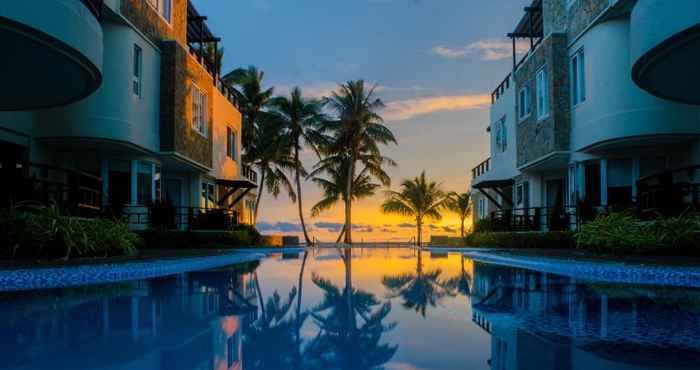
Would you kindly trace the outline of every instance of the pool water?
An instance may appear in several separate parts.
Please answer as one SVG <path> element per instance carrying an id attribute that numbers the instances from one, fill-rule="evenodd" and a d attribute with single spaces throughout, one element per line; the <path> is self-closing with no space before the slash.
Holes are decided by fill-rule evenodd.
<path id="1" fill-rule="evenodd" d="M 564 276 L 473 261 L 458 253 L 372 248 L 339 250 L 331 248 L 306 252 L 270 255 L 262 261 L 135 282 L 0 294 L 0 369 L 217 369 L 273 370 L 282 369 L 384 369 L 388 370 L 469 369 L 700 369 L 700 289 L 583 281 Z"/>

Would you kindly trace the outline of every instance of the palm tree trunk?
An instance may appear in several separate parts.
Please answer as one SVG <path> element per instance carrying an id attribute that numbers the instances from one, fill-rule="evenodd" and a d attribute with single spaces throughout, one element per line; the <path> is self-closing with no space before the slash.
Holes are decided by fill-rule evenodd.
<path id="1" fill-rule="evenodd" d="M 267 321 L 264 302 L 257 273 L 257 272 L 258 271 L 254 272 L 254 277 L 256 289 L 256 294 L 258 297 L 259 305 L 260 303 L 261 314 L 263 318 L 263 321 Z"/>
<path id="2" fill-rule="evenodd" d="M 350 159 L 350 164 L 348 167 L 348 171 L 345 202 L 345 244 L 352 244 L 352 212 L 351 208 L 352 204 L 352 194 L 355 171 L 355 157 L 353 153 Z"/>
<path id="3" fill-rule="evenodd" d="M 422 221 L 421 219 L 417 219 L 417 243 L 419 248 L 422 248 Z"/>
<path id="4" fill-rule="evenodd" d="M 258 212 L 261 199 L 262 196 L 265 177 L 265 172 L 261 165 L 260 170 L 261 168 L 261 173 L 260 184 L 258 188 L 258 192 L 254 210 L 254 222 L 257 223 Z"/>
<path id="5" fill-rule="evenodd" d="M 299 165 L 300 167 L 299 156 L 299 152 L 298 141 L 295 146 L 295 171 L 297 194 L 298 209 L 300 221 L 303 233 L 307 246 L 313 245 L 310 239 L 306 228 L 303 214 L 302 197 L 301 187 L 300 172 Z"/>
<path id="6" fill-rule="evenodd" d="M 340 243 L 340 242 L 342 239 L 345 233 L 345 226 L 344 226 L 339 235 L 335 243 L 336 244 Z"/>
<path id="7" fill-rule="evenodd" d="M 353 301 L 352 274 L 352 249 L 349 247 L 345 247 L 345 280 L 346 298 L 348 318 L 349 322 L 349 326 L 354 329 L 356 325 L 355 322 L 355 313 Z"/>
<path id="8" fill-rule="evenodd" d="M 300 320 L 301 316 L 301 301 L 302 297 L 303 277 L 305 268 L 305 264 L 307 260 L 308 255 L 308 251 L 305 251 L 300 270 L 298 281 L 298 287 L 299 287 L 298 291 L 296 313 L 297 322 L 296 325 L 296 332 L 297 348 L 299 348 L 301 344 L 301 340 L 300 335 L 301 324 L 302 324 Z"/>
<path id="9" fill-rule="evenodd" d="M 461 217 L 461 238 L 464 239 L 465 235 L 465 218 L 467 217 Z"/>

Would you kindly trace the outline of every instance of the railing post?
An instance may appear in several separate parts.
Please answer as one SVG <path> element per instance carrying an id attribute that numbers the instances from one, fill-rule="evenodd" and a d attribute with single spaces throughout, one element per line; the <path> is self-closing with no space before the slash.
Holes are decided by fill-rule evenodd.
<path id="1" fill-rule="evenodd" d="M 536 207 L 535 209 L 534 207 L 534 212 L 533 227 L 534 231 L 540 231 L 541 227 L 541 209 L 540 207 Z"/>

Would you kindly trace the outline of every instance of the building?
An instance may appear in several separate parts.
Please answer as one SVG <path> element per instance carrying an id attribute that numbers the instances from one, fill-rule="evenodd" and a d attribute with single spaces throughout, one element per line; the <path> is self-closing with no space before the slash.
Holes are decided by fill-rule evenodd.
<path id="1" fill-rule="evenodd" d="M 509 36 L 513 42 L 513 69 L 492 93 L 489 130 L 491 142 L 491 157 L 471 171 L 476 220 L 491 217 L 506 229 L 543 230 L 572 228 L 596 210 L 636 209 L 641 216 L 656 214 L 677 214 L 691 205 L 697 205 L 700 161 L 700 100 L 692 86 L 700 74 L 693 65 L 700 51 L 697 35 L 700 31 L 700 3 L 692 0 L 674 1 L 672 6 L 665 0 L 534 0 Z M 527 43 L 528 50 L 521 60 L 516 53 L 516 42 Z"/>
<path id="2" fill-rule="evenodd" d="M 8 88 L 0 101 L 0 157 L 3 180 L 5 203 L 28 199 L 39 199 L 57 204 L 72 215 L 93 215 L 108 210 L 123 217 L 138 229 L 156 219 L 147 205 L 168 204 L 166 224 L 182 228 L 222 226 L 237 222 L 253 223 L 252 212 L 256 173 L 241 164 L 241 115 L 234 95 L 221 81 L 219 42 L 193 4 L 187 0 L 46 0 L 40 11 L 25 2 L 11 2 L 0 7 L 0 41 L 23 47 L 13 50 L 2 69 Z"/>

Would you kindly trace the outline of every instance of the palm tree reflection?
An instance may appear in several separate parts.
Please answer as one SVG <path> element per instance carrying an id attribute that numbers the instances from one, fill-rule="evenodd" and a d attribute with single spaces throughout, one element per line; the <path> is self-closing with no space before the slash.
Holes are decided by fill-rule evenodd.
<path id="1" fill-rule="evenodd" d="M 455 295 L 449 282 L 441 279 L 442 269 L 435 269 L 424 272 L 422 262 L 422 252 L 419 248 L 417 252 L 417 264 L 415 273 L 403 273 L 392 276 L 383 276 L 382 283 L 388 290 L 387 298 L 392 298 L 401 297 L 403 301 L 402 304 L 406 309 L 412 309 L 423 317 L 426 317 L 426 312 L 428 307 L 435 307 L 440 300 L 446 296 L 453 296 Z"/>
<path id="2" fill-rule="evenodd" d="M 351 278 L 352 258 L 350 248 L 344 250 L 344 260 L 346 272 L 345 288 L 341 289 L 328 280 L 314 274 L 311 281 L 324 292 L 323 300 L 312 310 L 312 316 L 320 331 L 306 349 L 306 358 L 310 369 L 379 369 L 394 356 L 398 346 L 380 343 L 382 335 L 395 327 L 396 323 L 385 324 L 384 321 L 391 311 L 390 302 L 381 303 L 372 293 L 353 288 Z"/>
<path id="3" fill-rule="evenodd" d="M 466 271 L 465 266 L 465 260 L 464 256 L 461 256 L 461 268 L 460 273 L 456 276 L 449 279 L 446 283 L 447 287 L 451 290 L 466 297 L 471 295 L 471 291 L 472 279 L 471 275 Z"/>

